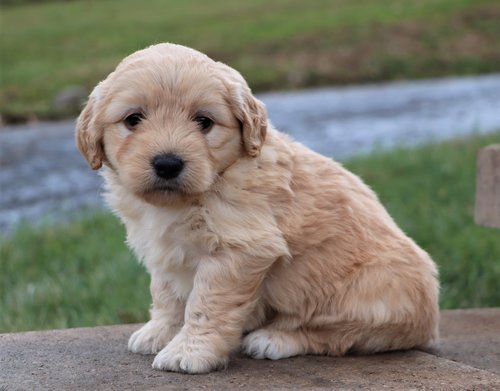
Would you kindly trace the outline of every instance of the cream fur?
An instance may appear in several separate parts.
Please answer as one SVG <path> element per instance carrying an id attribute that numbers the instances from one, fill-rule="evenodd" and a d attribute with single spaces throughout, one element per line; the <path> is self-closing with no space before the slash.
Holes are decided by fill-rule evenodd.
<path id="1" fill-rule="evenodd" d="M 399 229 L 370 189 L 357 177 L 337 163 L 310 150 L 279 132 L 268 123 L 264 106 L 254 98 L 244 80 L 236 71 L 191 49 L 171 44 L 159 44 L 135 53 L 124 60 L 113 73 L 96 87 L 78 121 L 76 139 L 80 150 L 94 169 L 105 166 L 103 173 L 107 187 L 106 200 L 126 226 L 128 243 L 151 274 L 152 319 L 129 339 L 129 350 L 141 353 L 157 353 L 152 367 L 165 370 L 201 373 L 224 367 L 231 352 L 239 348 L 253 357 L 275 359 L 302 354 L 342 355 L 351 352 L 367 353 L 426 346 L 437 338 L 438 312 L 438 285 L 436 268 L 430 257 Z M 156 154 L 174 152 L 183 158 L 187 164 L 172 188 L 161 188 L 150 165 Z M 202 133 L 193 118 L 199 112 L 210 114 L 216 125 L 206 134 Z M 132 112 L 141 112 L 145 118 L 131 132 L 122 121 Z"/>

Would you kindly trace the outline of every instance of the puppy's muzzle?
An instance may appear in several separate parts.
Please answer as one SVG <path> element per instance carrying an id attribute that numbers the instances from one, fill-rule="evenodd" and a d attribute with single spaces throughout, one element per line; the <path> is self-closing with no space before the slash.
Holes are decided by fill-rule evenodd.
<path id="1" fill-rule="evenodd" d="M 182 171 L 184 167 L 184 163 L 182 159 L 174 154 L 170 153 L 155 156 L 152 161 L 152 165 L 155 173 L 158 177 L 166 180 L 173 179 L 179 176 Z"/>

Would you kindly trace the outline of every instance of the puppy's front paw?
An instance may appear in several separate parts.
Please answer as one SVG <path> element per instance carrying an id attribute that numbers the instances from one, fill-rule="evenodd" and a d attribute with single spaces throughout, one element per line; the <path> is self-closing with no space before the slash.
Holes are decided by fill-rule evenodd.
<path id="1" fill-rule="evenodd" d="M 249 334 L 243 339 L 242 346 L 243 352 L 253 358 L 260 359 L 270 359 L 275 360 L 306 353 L 299 340 L 293 333 L 289 333 L 276 330 L 259 329 Z"/>
<path id="2" fill-rule="evenodd" d="M 166 323 L 159 320 L 150 320 L 141 328 L 132 334 L 128 343 L 128 349 L 135 353 L 148 354 L 157 353 L 162 349 L 170 342 L 177 332 L 177 328 L 168 327 Z"/>
<path id="3" fill-rule="evenodd" d="M 153 364 L 153 368 L 163 370 L 193 374 L 206 373 L 216 370 L 225 368 L 227 364 L 227 356 L 220 356 L 216 354 L 216 349 L 204 338 L 187 336 L 185 332 L 180 332 L 155 358 Z"/>

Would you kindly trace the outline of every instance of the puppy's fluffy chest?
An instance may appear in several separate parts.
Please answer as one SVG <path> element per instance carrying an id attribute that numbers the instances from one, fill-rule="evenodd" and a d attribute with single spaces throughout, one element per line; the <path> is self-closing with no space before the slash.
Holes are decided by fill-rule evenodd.
<path id="1" fill-rule="evenodd" d="M 122 203 L 112 205 L 127 227 L 127 242 L 137 253 L 144 264 L 150 269 L 160 268 L 170 271 L 180 268 L 196 268 L 197 261 L 212 254 L 216 251 L 219 238 L 208 229 L 210 217 L 205 207 L 199 206 L 194 206 L 175 209 L 158 207 L 136 199 L 133 203 L 139 203 L 141 211 L 133 216 L 128 213 L 133 205 Z"/>
<path id="2" fill-rule="evenodd" d="M 246 192 L 244 205 L 233 200 L 222 199 L 215 195 L 205 198 L 199 204 L 173 208 L 155 206 L 145 202 L 122 188 L 113 174 L 109 171 L 104 174 L 107 184 L 108 191 L 105 195 L 107 202 L 125 224 L 127 232 L 127 242 L 151 274 L 161 275 L 172 284 L 179 297 L 187 298 L 192 289 L 194 276 L 199 263 L 208 257 L 231 258 L 229 248 L 236 248 L 241 252 L 251 252 L 257 257 L 261 251 L 267 256 L 278 258 L 288 254 L 288 249 L 269 207 L 265 202 L 250 202 L 251 195 Z M 255 243 L 259 243 L 260 247 L 255 248 Z"/>

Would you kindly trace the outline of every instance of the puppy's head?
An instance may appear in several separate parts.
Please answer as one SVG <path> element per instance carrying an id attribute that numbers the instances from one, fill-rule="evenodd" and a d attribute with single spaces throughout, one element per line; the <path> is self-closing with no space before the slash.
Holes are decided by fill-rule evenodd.
<path id="1" fill-rule="evenodd" d="M 182 46 L 170 44 L 159 44 L 137 52 L 124 59 L 108 77 L 96 86 L 77 121 L 76 138 L 77 146 L 93 169 L 98 169 L 104 164 L 115 172 L 120 183 L 132 192 L 149 202 L 160 205 L 176 200 L 188 199 L 208 191 L 219 176 L 239 158 L 258 156 L 266 135 L 267 117 L 263 104 L 253 97 L 249 88 L 239 73 L 224 64 L 216 62 L 196 51 Z"/>

